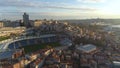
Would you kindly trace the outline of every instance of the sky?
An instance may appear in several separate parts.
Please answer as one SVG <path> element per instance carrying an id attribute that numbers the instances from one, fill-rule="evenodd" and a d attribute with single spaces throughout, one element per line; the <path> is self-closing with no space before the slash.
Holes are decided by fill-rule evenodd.
<path id="1" fill-rule="evenodd" d="M 11 20 L 15 20 L 22 19 L 22 16 L 24 12 L 28 13 L 31 20 L 32 19 L 46 19 L 44 18 L 49 19 L 83 19 L 100 18 L 120 18 L 120 0 L 0 0 L 0 20 L 5 19 Z"/>

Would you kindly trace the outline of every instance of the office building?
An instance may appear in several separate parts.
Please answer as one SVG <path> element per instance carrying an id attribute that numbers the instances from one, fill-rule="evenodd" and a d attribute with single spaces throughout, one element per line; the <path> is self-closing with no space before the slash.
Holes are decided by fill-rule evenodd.
<path id="1" fill-rule="evenodd" d="M 24 26 L 29 27 L 30 27 L 29 16 L 27 13 L 24 13 L 23 18 Z"/>

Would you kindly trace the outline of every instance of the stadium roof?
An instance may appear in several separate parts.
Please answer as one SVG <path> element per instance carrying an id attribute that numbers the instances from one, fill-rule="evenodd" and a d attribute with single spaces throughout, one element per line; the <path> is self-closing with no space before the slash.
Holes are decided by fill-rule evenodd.
<path id="1" fill-rule="evenodd" d="M 48 34 L 46 35 L 42 35 L 39 37 L 43 38 L 50 37 L 57 36 L 54 34 Z"/>
<path id="2" fill-rule="evenodd" d="M 9 50 L 2 52 L 0 52 L 0 60 L 3 59 L 12 58 L 13 52 L 14 54 L 17 50 L 18 51 L 18 49 L 16 50 Z"/>

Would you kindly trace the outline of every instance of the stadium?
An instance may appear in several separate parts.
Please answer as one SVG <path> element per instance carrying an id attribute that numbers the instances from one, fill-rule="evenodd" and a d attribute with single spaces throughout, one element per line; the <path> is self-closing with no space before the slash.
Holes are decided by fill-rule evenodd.
<path id="1" fill-rule="evenodd" d="M 35 48 L 39 48 L 38 49 L 46 45 L 47 42 L 49 44 L 52 45 L 50 44 L 57 45 L 59 44 L 54 44 L 59 42 L 58 36 L 57 38 L 57 35 L 53 34 L 48 34 L 46 35 L 36 36 L 32 37 L 28 37 L 20 38 L 13 40 L 12 40 L 9 42 L 5 43 L 2 45 L 1 45 L 0 49 L 1 47 L 0 57 L 1 55 L 0 59 L 6 59 L 12 56 L 14 52 L 17 52 L 15 51 L 20 49 L 20 48 L 28 46 L 25 50 L 29 50 L 29 52 L 32 51 L 32 50 L 28 48 L 31 47 L 33 48 L 33 49 L 34 51 L 34 48 L 33 47 L 35 46 Z"/>
<path id="2" fill-rule="evenodd" d="M 7 49 L 11 49 L 10 50 L 14 49 L 18 49 L 18 48 L 31 45 L 38 44 L 51 43 L 58 42 L 59 40 L 57 36 L 58 35 L 52 34 L 46 34 L 48 35 L 35 36 L 27 37 L 23 37 L 12 40 L 9 41 L 4 43 L 0 46 L 0 50 L 3 51 Z"/>
<path id="3" fill-rule="evenodd" d="M 31 45 L 44 43 L 48 43 L 57 42 L 58 41 L 57 36 L 53 34 L 48 34 L 50 35 L 44 35 L 37 37 L 30 37 L 26 38 L 28 37 L 16 40 L 13 41 L 6 45 L 7 48 L 10 49 L 15 49 L 25 46 Z"/>

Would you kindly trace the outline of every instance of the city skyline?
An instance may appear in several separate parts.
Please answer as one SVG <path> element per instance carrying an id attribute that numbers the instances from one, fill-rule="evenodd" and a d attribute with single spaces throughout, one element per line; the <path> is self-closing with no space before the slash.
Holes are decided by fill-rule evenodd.
<path id="1" fill-rule="evenodd" d="M 33 0 L 35 1 L 29 0 L 0 0 L 0 20 L 3 19 L 8 19 L 13 20 L 22 19 L 22 16 L 24 12 L 28 13 L 30 15 L 30 19 L 45 19 L 43 18 L 52 19 L 80 19 L 97 18 L 120 18 L 120 12 L 119 14 L 120 10 L 117 8 L 120 7 L 119 2 L 120 4 L 120 1 L 118 0 L 113 1 L 115 0 L 56 0 L 58 1 L 54 0 Z"/>

